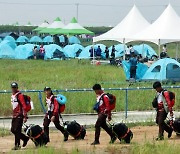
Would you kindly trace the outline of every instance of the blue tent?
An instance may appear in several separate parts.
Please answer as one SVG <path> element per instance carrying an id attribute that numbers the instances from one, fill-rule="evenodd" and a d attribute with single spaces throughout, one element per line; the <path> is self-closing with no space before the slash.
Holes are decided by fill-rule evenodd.
<path id="1" fill-rule="evenodd" d="M 154 56 L 157 56 L 157 54 L 154 49 L 150 46 L 146 44 L 140 44 L 142 45 L 137 45 L 133 46 L 134 50 L 135 50 L 139 53 L 137 54 L 140 54 L 144 57 L 146 57 L 150 59 L 151 58 Z"/>
<path id="2" fill-rule="evenodd" d="M 81 44 L 80 40 L 76 37 L 74 36 L 72 36 L 68 38 L 69 42 L 69 44 Z"/>
<path id="3" fill-rule="evenodd" d="M 125 47 L 127 46 L 124 47 L 124 44 L 117 44 L 119 45 L 115 45 L 115 50 L 116 50 L 115 54 L 115 58 L 122 57 L 123 57 L 124 53 L 124 48 L 127 48 Z M 112 45 L 109 49 L 110 52 L 109 52 L 111 56 L 112 49 Z"/>
<path id="4" fill-rule="evenodd" d="M 3 39 L 11 42 L 15 42 L 15 39 L 11 36 L 7 36 Z"/>
<path id="5" fill-rule="evenodd" d="M 63 35 L 59 36 L 59 41 L 62 43 L 66 42 L 65 41 L 65 39 Z"/>
<path id="6" fill-rule="evenodd" d="M 31 37 L 31 38 L 29 42 L 32 43 L 41 43 L 42 41 L 42 39 L 38 36 L 35 36 Z"/>
<path id="7" fill-rule="evenodd" d="M 1 44 L 2 40 L 0 37 L 0 42 Z"/>
<path id="8" fill-rule="evenodd" d="M 0 43 L 0 45 L 7 45 L 11 47 L 13 49 L 15 49 L 17 46 L 15 42 L 14 41 L 4 40 Z"/>
<path id="9" fill-rule="evenodd" d="M 0 58 L 7 59 L 15 59 L 15 51 L 7 44 L 2 44 L 4 45 L 0 45 Z"/>
<path id="10" fill-rule="evenodd" d="M 81 53 L 80 52 L 79 58 L 83 59 L 87 59 L 90 58 L 90 54 L 89 51 L 90 49 L 93 45 L 88 45 L 90 46 L 85 47 Z M 103 58 L 105 58 L 105 54 L 104 51 L 105 53 L 105 48 L 106 46 L 102 44 L 98 44 L 94 45 L 94 47 L 95 52 L 96 51 L 99 45 L 102 51 L 101 55 L 102 55 Z"/>
<path id="11" fill-rule="evenodd" d="M 63 49 L 59 46 L 55 44 L 51 44 L 49 45 L 44 45 L 45 53 L 44 59 L 46 60 L 49 59 L 53 59 L 53 53 L 57 50 L 61 51 L 62 53 L 63 51 Z"/>
<path id="12" fill-rule="evenodd" d="M 29 59 L 27 58 L 33 56 L 33 51 L 34 45 L 32 44 L 24 44 L 26 45 L 21 45 L 17 46 L 16 50 L 15 48 L 15 53 L 16 57 L 14 58 L 19 59 Z"/>
<path id="13" fill-rule="evenodd" d="M 136 73 L 136 79 L 138 80 L 142 79 L 142 78 L 147 70 L 148 70 L 148 66 L 142 63 L 138 63 Z M 130 63 L 127 61 L 122 61 L 122 63 L 125 75 L 126 75 L 126 79 L 129 80 L 130 76 Z"/>
<path id="14" fill-rule="evenodd" d="M 30 40 L 25 36 L 19 36 L 17 40 L 15 41 L 18 43 L 26 43 Z"/>
<path id="15" fill-rule="evenodd" d="M 53 43 L 53 37 L 51 36 L 46 36 L 43 40 L 44 43 Z"/>
<path id="16" fill-rule="evenodd" d="M 63 49 L 63 51 L 66 56 L 66 57 L 71 58 L 79 57 L 79 54 L 83 51 L 84 47 L 82 45 L 76 44 L 72 44 L 74 45 L 66 45 Z"/>
<path id="17" fill-rule="evenodd" d="M 180 81 L 180 62 L 179 64 L 176 60 L 169 58 L 163 58 L 165 59 L 161 59 L 157 61 L 153 64 L 151 66 L 144 75 L 142 79 L 143 80 L 161 80 L 159 81 L 167 80 Z"/>

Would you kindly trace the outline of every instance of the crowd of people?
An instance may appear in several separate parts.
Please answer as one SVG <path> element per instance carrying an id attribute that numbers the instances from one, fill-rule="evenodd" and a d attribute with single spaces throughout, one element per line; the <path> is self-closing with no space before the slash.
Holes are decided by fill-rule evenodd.
<path id="1" fill-rule="evenodd" d="M 157 81 L 153 84 L 153 88 L 156 90 L 157 94 L 155 98 L 152 103 L 157 112 L 156 121 L 159 127 L 159 131 L 156 140 L 164 140 L 164 131 L 168 132 L 168 139 L 172 136 L 173 129 L 172 128 L 173 110 L 172 105 L 176 99 L 170 97 L 170 92 L 162 88 L 161 83 Z M 18 90 L 18 85 L 15 81 L 11 85 L 12 92 L 11 101 L 13 109 L 13 114 L 11 131 L 15 137 L 15 141 L 14 145 L 13 150 L 19 150 L 21 147 L 20 140 L 24 141 L 22 147 L 25 147 L 29 141 L 29 137 L 23 134 L 21 131 L 23 124 L 27 122 L 28 118 L 27 112 L 28 112 L 25 100 L 23 93 Z M 110 94 L 103 91 L 100 84 L 96 84 L 91 88 L 95 91 L 98 106 L 95 107 L 97 112 L 98 116 L 95 126 L 95 136 L 94 140 L 91 145 L 95 145 L 100 144 L 100 140 L 99 142 L 101 127 L 105 130 L 110 137 L 110 142 L 111 144 L 115 142 L 117 138 L 117 134 L 107 124 L 106 118 L 110 122 L 112 118 L 111 110 L 112 112 L 112 98 L 110 98 Z M 65 128 L 60 122 L 59 118 L 61 113 L 59 112 L 59 108 L 62 108 L 58 104 L 57 100 L 50 87 L 45 87 L 44 92 L 46 96 L 47 111 L 45 115 L 43 124 L 44 128 L 44 133 L 48 136 L 47 142 L 50 142 L 49 133 L 49 126 L 50 122 L 53 122 L 55 126 L 64 136 L 64 142 L 68 141 L 69 134 Z M 122 133 L 118 139 L 124 139 L 128 144 L 133 137 L 133 133 L 128 129 L 124 129 L 127 127 L 125 125 L 121 125 L 121 129 L 118 131 Z M 164 121 L 166 118 L 169 112 L 171 117 L 170 125 L 167 125 Z M 115 105 L 115 96 L 112 95 Z"/>

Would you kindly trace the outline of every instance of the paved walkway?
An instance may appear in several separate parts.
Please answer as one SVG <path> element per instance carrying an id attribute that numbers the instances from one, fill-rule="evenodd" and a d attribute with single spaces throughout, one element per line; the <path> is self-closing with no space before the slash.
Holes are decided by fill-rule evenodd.
<path id="1" fill-rule="evenodd" d="M 128 123 L 145 122 L 150 122 L 155 120 L 156 112 L 154 111 L 130 111 L 129 110 L 127 119 L 125 119 L 125 114 L 126 113 L 122 112 L 113 113 L 112 119 L 113 117 L 113 122 L 123 122 Z M 75 120 L 82 125 L 87 125 L 87 126 L 96 124 L 95 123 L 97 118 L 97 114 L 67 114 L 69 115 L 64 114 L 62 116 L 65 122 L 66 121 L 70 121 Z M 44 116 L 42 115 L 38 115 L 33 116 L 30 116 L 28 120 L 27 124 L 37 124 L 41 126 L 42 127 L 43 120 Z M 10 117 L 2 118 L 1 116 L 0 121 L 0 128 L 5 128 L 10 129 L 11 125 L 11 119 Z M 178 117 L 180 117 L 180 112 L 175 112 L 175 116 Z M 54 127 L 53 122 L 52 124 L 51 122 L 50 127 Z"/>

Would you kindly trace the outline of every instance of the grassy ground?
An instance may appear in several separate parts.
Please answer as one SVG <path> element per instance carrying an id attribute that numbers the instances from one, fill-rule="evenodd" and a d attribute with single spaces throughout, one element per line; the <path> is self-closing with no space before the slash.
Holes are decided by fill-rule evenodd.
<path id="1" fill-rule="evenodd" d="M 115 88 L 122 87 L 128 87 L 129 83 L 125 81 L 125 76 L 122 68 L 111 66 L 104 65 L 96 66 L 90 65 L 90 60 L 79 60 L 55 61 L 51 61 L 17 60 L 0 60 L 0 90 L 10 90 L 10 83 L 14 81 L 18 82 L 20 89 L 28 89 L 43 90 L 44 86 L 49 86 L 53 89 L 66 89 L 90 88 L 96 83 L 100 83 L 104 88 L 115 87 Z M 78 113 L 93 112 L 92 107 L 95 102 L 95 94 L 92 92 L 67 92 L 62 93 L 67 97 L 68 101 L 65 113 Z M 151 102 L 156 92 L 151 90 L 144 91 L 128 91 L 128 110 L 147 110 L 152 109 Z M 10 115 L 11 111 L 10 102 L 10 94 L 1 94 L 0 101 L 0 115 L 2 116 Z M 108 91 L 116 95 L 117 99 L 117 103 L 116 110 L 121 111 L 125 109 L 125 91 Z M 42 110 L 40 104 L 37 93 L 27 93 L 31 96 L 35 106 L 35 110 L 31 111 L 31 114 L 42 114 Z M 130 87 L 151 87 L 153 83 L 144 83 L 138 82 Z M 176 103 L 176 109 L 180 109 L 180 104 Z M 180 96 L 176 95 L 177 102 L 180 100 Z M 43 94 L 43 101 L 45 98 Z M 177 92 L 179 90 L 174 90 Z"/>

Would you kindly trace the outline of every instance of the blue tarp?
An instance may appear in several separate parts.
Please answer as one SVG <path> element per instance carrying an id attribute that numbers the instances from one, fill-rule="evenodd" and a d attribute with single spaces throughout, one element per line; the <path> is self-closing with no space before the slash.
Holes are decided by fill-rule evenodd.
<path id="1" fill-rule="evenodd" d="M 139 53 L 137 54 L 140 54 L 144 57 L 146 57 L 150 59 L 152 56 L 157 56 L 157 54 L 154 49 L 150 46 L 146 44 L 140 44 L 142 45 L 137 45 L 133 46 L 134 50 L 135 50 Z"/>
<path id="2" fill-rule="evenodd" d="M 76 55 L 77 53 L 78 52 L 82 52 L 84 48 L 82 45 L 76 44 L 72 44 L 74 45 L 66 45 L 63 49 L 63 51 L 66 57 L 70 58 L 74 58 L 78 56 Z"/>
<path id="3" fill-rule="evenodd" d="M 179 64 L 176 60 L 169 58 L 163 58 L 165 59 L 161 59 L 157 61 L 153 64 L 151 66 L 144 75 L 142 79 L 143 80 L 159 80 L 161 81 L 166 80 L 170 80 L 179 81 L 180 79 L 180 62 Z"/>
<path id="4" fill-rule="evenodd" d="M 53 54 L 56 50 L 57 49 L 62 52 L 63 52 L 63 49 L 59 46 L 55 44 L 52 44 L 48 45 L 44 45 L 45 53 L 44 59 L 47 60 L 48 59 L 52 59 L 53 58 Z"/>
<path id="5" fill-rule="evenodd" d="M 51 36 L 46 36 L 43 40 L 44 43 L 53 43 L 53 37 Z"/>
<path id="6" fill-rule="evenodd" d="M 7 44 L 2 44 L 4 45 L 0 45 L 0 58 L 7 59 L 15 59 L 15 51 Z"/>
<path id="7" fill-rule="evenodd" d="M 119 45 L 115 45 L 115 50 L 116 50 L 115 54 L 115 58 L 122 57 L 123 57 L 124 53 L 124 48 L 126 49 L 126 46 L 124 47 L 124 44 L 117 44 Z M 108 55 L 111 55 L 112 49 L 112 45 L 109 49 L 109 53 L 111 53 Z"/>
<path id="8" fill-rule="evenodd" d="M 76 37 L 74 36 L 72 36 L 68 38 L 69 42 L 69 44 L 81 44 L 80 40 Z"/>
<path id="9" fill-rule="evenodd" d="M 26 45 L 21 45 L 17 46 L 16 50 L 15 48 L 15 53 L 16 57 L 14 58 L 19 59 L 26 59 L 31 56 L 33 56 L 33 51 L 34 45 L 32 44 L 24 44 Z"/>
<path id="10" fill-rule="evenodd" d="M 2 45 L 6 45 L 10 46 L 13 50 L 17 47 L 16 43 L 14 41 L 4 40 L 0 43 L 0 47 Z"/>
<path id="11" fill-rule="evenodd" d="M 90 58 L 90 52 L 89 51 L 92 46 L 93 45 L 88 45 L 90 46 L 85 47 L 83 51 L 80 53 L 79 58 L 83 59 L 87 59 Z M 99 45 L 102 51 L 101 55 L 102 55 L 103 58 L 105 58 L 105 54 L 104 51 L 105 53 L 105 48 L 106 46 L 102 44 L 98 44 L 94 45 L 94 50 L 96 51 Z"/>
<path id="12" fill-rule="evenodd" d="M 15 39 L 11 36 L 7 36 L 3 39 L 6 40 L 7 40 L 11 42 L 15 42 Z"/>
<path id="13" fill-rule="evenodd" d="M 16 42 L 21 43 L 26 43 L 30 40 L 25 36 L 21 36 L 17 38 L 19 39 L 16 40 Z"/>
<path id="14" fill-rule="evenodd" d="M 29 40 L 29 42 L 34 43 L 41 43 L 42 41 L 42 39 L 38 36 L 34 36 L 30 38 L 32 39 Z"/>
<path id="15" fill-rule="evenodd" d="M 142 63 L 139 63 L 137 64 L 136 77 L 137 80 L 143 79 L 142 78 L 147 70 L 148 70 L 148 66 Z M 125 75 L 126 75 L 126 79 L 129 80 L 130 76 L 130 63 L 127 61 L 122 61 L 122 63 Z"/>

